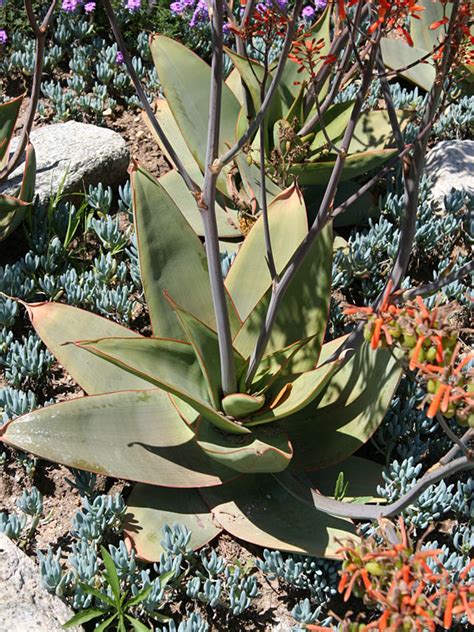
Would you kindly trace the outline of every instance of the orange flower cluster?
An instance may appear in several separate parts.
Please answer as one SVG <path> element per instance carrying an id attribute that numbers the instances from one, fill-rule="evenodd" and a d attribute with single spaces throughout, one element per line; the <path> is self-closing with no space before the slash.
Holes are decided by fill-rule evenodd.
<path id="1" fill-rule="evenodd" d="M 297 72 L 300 73 L 305 69 L 312 80 L 315 78 L 317 69 L 320 64 L 330 63 L 335 60 L 334 56 L 321 56 L 321 51 L 325 45 L 324 39 L 309 38 L 305 39 L 304 37 L 293 42 L 291 53 L 287 56 L 291 61 L 295 62 L 300 66 Z M 294 82 L 297 86 L 301 82 Z"/>
<path id="2" fill-rule="evenodd" d="M 456 329 L 450 324 L 450 317 L 453 312 L 453 305 L 438 306 L 430 311 L 420 297 L 401 306 L 394 303 L 390 285 L 377 312 L 370 307 L 345 306 L 344 313 L 358 320 L 366 321 L 364 335 L 372 348 L 396 346 L 404 351 L 409 357 L 408 369 L 418 372 L 417 376 L 426 384 L 427 394 L 421 406 L 428 405 L 427 417 L 433 418 L 439 410 L 447 419 L 455 416 L 460 425 L 474 425 L 474 368 L 468 366 L 474 358 L 474 353 L 461 354 L 461 344 L 458 340 Z"/>
<path id="3" fill-rule="evenodd" d="M 386 527 L 382 529 L 383 541 L 380 545 L 375 538 L 367 538 L 358 545 L 343 547 L 340 551 L 345 559 L 338 588 L 345 602 L 352 595 L 363 599 L 367 606 L 380 608 L 383 612 L 377 619 L 367 624 L 342 621 L 342 630 L 405 631 L 435 631 L 438 625 L 450 630 L 454 620 L 466 615 L 470 624 L 474 624 L 474 585 L 469 580 L 469 570 L 474 567 L 474 561 L 470 562 L 460 574 L 459 582 L 454 586 L 449 574 L 439 558 L 441 550 L 430 550 L 422 551 L 413 547 L 409 540 L 402 518 L 399 518 L 398 544 L 393 544 L 393 538 L 388 537 Z M 328 629 L 310 625 L 306 627 L 312 631 Z M 426 560 L 431 560 L 430 566 Z"/>
<path id="4" fill-rule="evenodd" d="M 469 65 L 474 65 L 474 36 L 472 32 L 473 6 L 471 1 L 461 2 L 459 9 L 457 23 L 455 26 L 461 37 L 456 46 L 455 52 L 456 56 L 453 62 L 453 66 L 462 64 Z M 444 18 L 430 25 L 430 29 L 435 30 L 448 24 L 449 20 L 446 16 Z M 443 51 L 442 46 L 432 58 L 436 61 L 442 58 Z M 446 0 L 442 3 L 447 4 Z"/>
<path id="5" fill-rule="evenodd" d="M 251 41 L 253 37 L 262 37 L 266 43 L 271 44 L 275 38 L 282 38 L 285 36 L 288 24 L 288 18 L 286 14 L 278 10 L 278 5 L 270 6 L 259 4 L 247 21 L 240 28 L 236 27 L 234 23 L 229 23 L 229 29 L 240 37 L 245 41 Z"/>

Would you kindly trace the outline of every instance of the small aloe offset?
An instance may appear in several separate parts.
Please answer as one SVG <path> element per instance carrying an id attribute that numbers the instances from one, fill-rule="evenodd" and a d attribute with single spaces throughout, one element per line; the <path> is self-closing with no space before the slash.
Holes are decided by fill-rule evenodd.
<path id="1" fill-rule="evenodd" d="M 22 181 L 15 195 L 0 194 L 0 241 L 9 236 L 22 221 L 34 198 L 36 174 L 36 160 L 33 146 L 30 142 L 26 147 L 26 151 Z M 21 96 L 0 104 L 0 173 L 8 162 L 10 146 L 23 99 Z"/>

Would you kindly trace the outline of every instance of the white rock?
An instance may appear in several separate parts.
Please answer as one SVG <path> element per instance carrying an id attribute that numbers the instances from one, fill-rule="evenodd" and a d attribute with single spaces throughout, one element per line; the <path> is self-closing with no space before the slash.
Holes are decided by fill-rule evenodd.
<path id="1" fill-rule="evenodd" d="M 109 129 L 87 124 L 71 121 L 64 123 L 54 124 L 39 128 L 32 132 L 31 139 L 35 149 L 37 162 L 36 189 L 40 202 L 44 203 L 57 193 L 65 177 L 63 193 L 83 192 L 91 184 L 95 185 L 101 182 L 106 186 L 117 186 L 126 180 L 129 161 L 129 154 L 125 141 L 120 134 Z M 0 186 L 0 193 L 13 194 L 20 186 L 24 165 L 20 165 L 11 175 L 8 181 Z M 15 146 L 15 138 L 12 143 L 12 150 Z"/>
<path id="2" fill-rule="evenodd" d="M 457 190 L 462 190 L 474 197 L 474 140 L 452 140 L 439 142 L 427 153 L 425 173 L 430 179 L 433 185 L 431 190 L 434 198 L 442 204 L 445 196 L 449 194 L 453 188 Z"/>
<path id="3" fill-rule="evenodd" d="M 0 534 L 0 632 L 61 632 L 63 624 L 75 614 L 57 597 L 49 594 L 42 586 L 38 568 L 35 563 L 7 538 L 4 534 Z M 83 632 L 83 628 L 77 626 L 69 629 L 75 632 Z"/>

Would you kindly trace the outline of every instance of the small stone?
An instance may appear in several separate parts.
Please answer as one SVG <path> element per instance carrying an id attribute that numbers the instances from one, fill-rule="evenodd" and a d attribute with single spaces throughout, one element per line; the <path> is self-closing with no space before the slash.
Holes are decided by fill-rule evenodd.
<path id="1" fill-rule="evenodd" d="M 107 117 L 112 115 L 112 113 L 113 113 L 111 108 L 108 108 L 103 111 L 103 116 Z"/>
<path id="2" fill-rule="evenodd" d="M 42 585 L 39 570 L 36 564 L 15 545 L 8 537 L 0 533 L 0 632 L 62 632 L 62 625 L 75 614 L 68 606 L 57 597 L 49 594 Z M 75 632 L 83 632 L 83 628 L 79 625 L 69 629 Z"/>
<path id="3" fill-rule="evenodd" d="M 35 148 L 37 164 L 36 183 L 36 193 L 39 197 L 40 203 L 45 204 L 49 199 L 57 194 L 64 179 L 63 193 L 68 194 L 82 192 L 90 185 L 97 185 L 100 181 L 106 186 L 116 187 L 126 181 L 129 161 L 129 154 L 125 141 L 120 134 L 111 130 L 93 125 L 69 121 L 69 122 L 50 125 L 36 129 L 31 135 L 31 141 Z M 13 194 L 20 188 L 23 172 L 22 163 L 0 187 L 0 193 Z M 16 138 L 11 144 L 14 151 Z"/>
<path id="4" fill-rule="evenodd" d="M 431 191 L 435 200 L 444 206 L 444 197 L 450 193 L 452 189 L 465 191 L 469 196 L 474 196 L 474 140 L 452 140 L 437 143 L 427 154 L 426 159 L 425 174 L 430 178 L 432 185 Z"/>
<path id="5" fill-rule="evenodd" d="M 142 130 L 138 130 L 136 134 L 136 138 L 139 139 L 143 138 L 145 134 L 146 133 Z"/>

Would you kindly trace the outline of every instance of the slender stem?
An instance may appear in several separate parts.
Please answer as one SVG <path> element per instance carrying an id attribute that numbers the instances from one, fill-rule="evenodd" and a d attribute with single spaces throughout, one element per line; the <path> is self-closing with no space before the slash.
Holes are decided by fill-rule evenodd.
<path id="1" fill-rule="evenodd" d="M 383 517 L 387 518 L 398 514 L 404 510 L 418 498 L 420 494 L 430 486 L 458 472 L 474 468 L 474 460 L 466 456 L 462 456 L 425 473 L 412 488 L 397 500 L 386 505 L 371 505 L 343 502 L 327 497 L 312 487 L 312 483 L 305 474 L 293 474 L 287 470 L 279 474 L 273 475 L 287 491 L 300 500 L 313 507 L 323 512 L 342 517 L 358 520 L 376 520 Z"/>
<path id="2" fill-rule="evenodd" d="M 212 37 L 212 56 L 209 119 L 206 158 L 206 164 L 202 196 L 198 196 L 198 205 L 204 226 L 205 242 L 209 270 L 211 289 L 216 319 L 219 347 L 222 389 L 224 395 L 236 392 L 237 388 L 230 324 L 220 258 L 215 204 L 216 200 L 216 187 L 218 175 L 213 168 L 213 164 L 218 155 L 219 145 L 223 76 L 223 3 L 219 0 L 213 0 L 211 25 Z"/>
<path id="3" fill-rule="evenodd" d="M 277 280 L 277 275 L 272 246 L 268 214 L 267 195 L 266 186 L 261 186 L 261 208 L 263 219 L 267 263 L 273 283 Z M 259 128 L 259 140 L 260 146 L 259 165 L 261 182 L 264 183 L 266 175 L 265 166 L 265 144 L 266 140 L 265 135 L 266 128 L 265 123 L 265 118 L 263 118 Z M 264 101 L 266 84 L 268 73 L 268 50 L 265 50 L 264 72 L 262 82 L 260 86 L 260 99 L 261 103 Z"/>
<path id="4" fill-rule="evenodd" d="M 281 301 L 292 280 L 309 252 L 318 234 L 327 222 L 344 166 L 347 153 L 372 79 L 372 75 L 379 43 L 379 38 L 373 46 L 364 70 L 361 85 L 358 92 L 348 125 L 342 140 L 340 151 L 336 159 L 334 167 L 317 215 L 310 229 L 288 264 L 283 274 L 273 288 L 264 324 L 260 333 L 254 350 L 251 356 L 246 378 L 247 386 L 251 383 L 268 343 Z"/>
<path id="5" fill-rule="evenodd" d="M 378 76 L 388 78 L 397 76 L 397 75 L 415 67 L 425 62 L 430 60 L 436 52 L 442 48 L 443 43 L 441 43 L 436 45 L 427 53 L 421 57 L 417 60 L 406 65 L 390 71 L 385 70 L 385 66 L 383 73 Z"/>
<path id="6" fill-rule="evenodd" d="M 331 71 L 331 64 L 325 64 L 320 69 L 316 76 L 315 80 L 311 85 L 306 96 L 304 106 L 305 116 L 308 116 L 315 102 L 315 96 L 327 80 Z M 328 53 L 328 56 L 338 57 L 341 52 L 347 45 L 349 37 L 349 31 L 346 25 L 332 43 Z M 360 16 L 362 21 L 367 15 L 370 8 L 366 2 L 361 10 Z M 305 129 L 308 124 L 306 124 L 302 131 L 303 136 L 309 132 L 309 129 Z"/>
<path id="7" fill-rule="evenodd" d="M 247 119 L 250 120 L 252 109 L 252 100 L 250 91 L 245 83 L 243 77 L 241 77 L 241 81 L 243 92 L 245 112 Z M 256 0 L 249 0 L 245 6 L 244 13 L 240 25 L 240 29 L 245 28 L 252 13 L 255 5 Z M 235 35 L 236 41 L 236 47 L 237 53 L 243 57 L 247 55 L 246 45 L 241 35 L 237 34 Z M 229 12 L 231 17 L 233 15 Z M 233 20 L 233 17 L 229 18 Z"/>
<path id="8" fill-rule="evenodd" d="M 386 106 L 389 119 L 392 129 L 397 147 L 400 153 L 405 149 L 405 143 L 398 119 L 396 109 L 393 100 L 389 83 L 387 79 L 383 74 L 385 68 L 382 57 L 381 50 L 378 51 L 377 60 L 378 76 L 381 82 L 381 86 Z"/>
<path id="9" fill-rule="evenodd" d="M 33 11 L 31 0 L 26 0 L 24 2 L 29 21 L 35 34 L 36 40 L 35 61 L 32 87 L 29 104 L 25 120 L 16 149 L 5 166 L 0 172 L 0 181 L 6 179 L 18 165 L 26 147 L 32 128 L 41 90 L 41 82 L 44 64 L 45 45 L 48 31 L 56 5 L 58 0 L 53 0 L 49 8 L 41 25 L 39 27 Z"/>
<path id="10" fill-rule="evenodd" d="M 393 167 L 413 149 L 413 144 L 406 145 L 403 151 L 398 153 L 388 160 L 383 168 L 355 192 L 331 212 L 330 217 L 332 220 L 346 211 L 346 210 L 366 193 L 370 190 L 386 175 L 390 172 Z M 431 125 L 424 128 L 418 135 L 416 140 L 420 139 L 426 135 L 428 135 L 431 129 Z"/>
<path id="11" fill-rule="evenodd" d="M 160 141 L 168 154 L 170 156 L 174 166 L 183 179 L 189 190 L 194 194 L 198 194 L 200 190 L 199 186 L 192 179 L 180 158 L 174 149 L 156 118 L 154 111 L 150 104 L 137 74 L 133 66 L 132 61 L 110 0 L 103 0 L 103 5 L 119 48 L 123 56 L 125 65 L 143 108 Z"/>
<path id="12" fill-rule="evenodd" d="M 445 433 L 458 448 L 465 456 L 470 456 L 470 451 L 467 447 L 463 442 L 462 439 L 457 436 L 449 426 L 446 421 L 443 415 L 439 412 L 437 412 L 436 415 L 437 420 Z"/>
<path id="13" fill-rule="evenodd" d="M 292 44 L 298 18 L 301 11 L 304 0 L 296 0 L 296 4 L 293 13 L 292 17 L 288 23 L 287 31 L 285 37 L 279 61 L 268 91 L 262 104 L 259 110 L 246 131 L 233 146 L 223 155 L 216 160 L 213 167 L 218 172 L 233 159 L 238 152 L 242 150 L 245 146 L 253 137 L 257 131 L 269 108 L 282 77 L 288 55 L 291 49 Z"/>
<path id="14" fill-rule="evenodd" d="M 458 281 L 464 277 L 474 272 L 474 261 L 472 260 L 465 264 L 458 269 L 443 277 L 441 277 L 435 281 L 415 288 L 412 288 L 404 292 L 402 296 L 403 300 L 409 300 L 419 295 L 424 296 L 434 293 L 443 287 L 453 282 Z"/>
<path id="15" fill-rule="evenodd" d="M 316 95 L 315 100 L 318 117 L 318 121 L 320 125 L 323 135 L 327 144 L 336 154 L 340 154 L 341 150 L 333 143 L 328 134 L 324 120 L 322 112 L 321 114 L 321 109 L 318 98 Z"/>
<path id="16" fill-rule="evenodd" d="M 343 80 L 344 72 L 350 60 L 351 55 L 351 51 L 350 47 L 347 47 L 342 60 L 340 69 L 336 74 L 330 90 L 320 106 L 317 110 L 306 122 L 297 135 L 301 137 L 309 133 L 314 129 L 326 112 L 329 107 L 334 104 L 334 98 L 338 92 Z M 315 93 L 314 98 L 316 105 L 319 103 Z"/>
<path id="17" fill-rule="evenodd" d="M 439 464 L 444 465 L 450 462 L 456 456 L 460 449 L 458 445 L 454 445 L 439 461 Z M 460 440 L 464 446 L 468 449 L 468 445 L 471 439 L 474 435 L 474 428 L 469 428 L 463 435 Z"/>
<path id="18" fill-rule="evenodd" d="M 415 237 L 419 189 L 429 136 L 428 132 L 423 138 L 417 140 L 414 144 L 413 156 L 408 162 L 405 175 L 405 211 L 401 226 L 398 248 L 391 274 L 387 283 L 391 282 L 393 291 L 397 290 L 400 286 L 406 273 L 411 255 L 413 242 Z M 432 126 L 443 90 L 443 80 L 450 64 L 455 24 L 458 12 L 460 0 L 453 0 L 451 17 L 443 51 L 443 55 L 438 74 L 429 95 L 427 105 L 421 123 L 422 128 L 426 127 L 431 131 Z M 385 287 L 377 302 L 378 303 L 385 291 Z"/>

